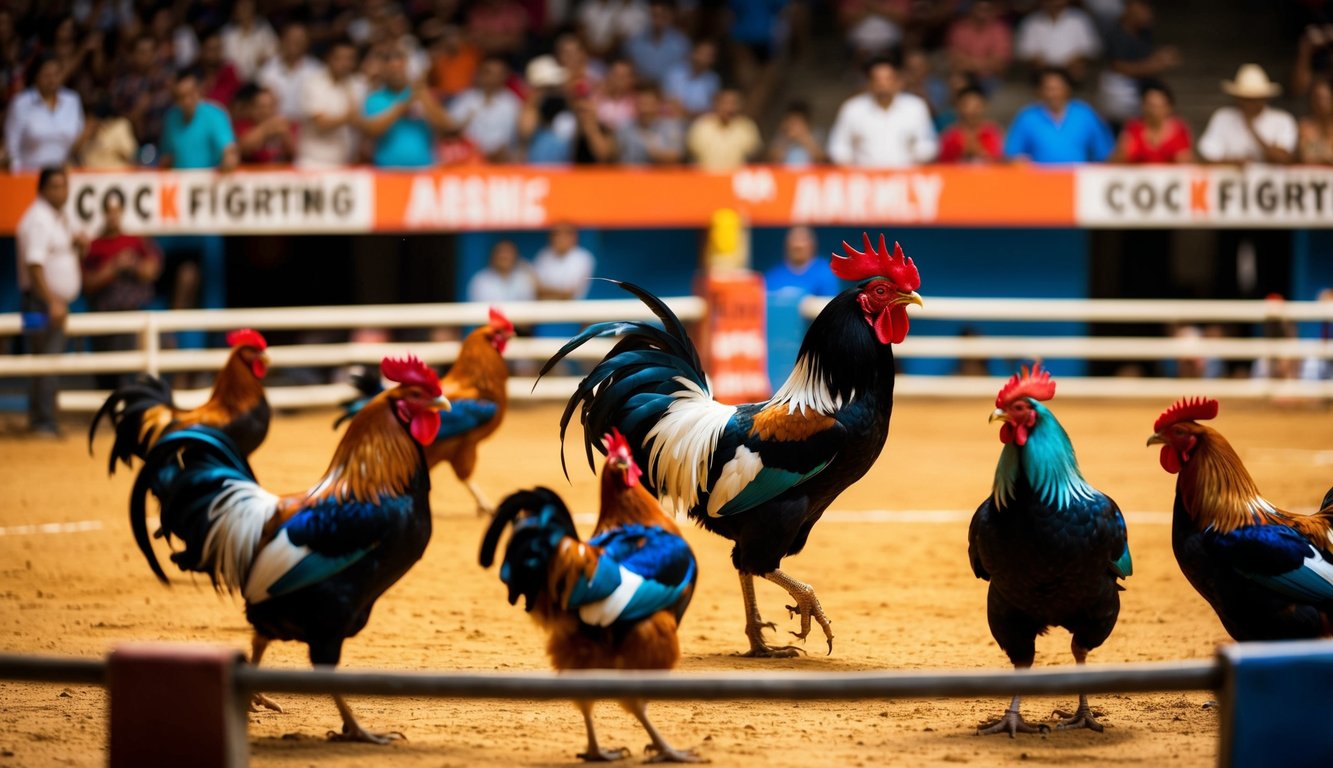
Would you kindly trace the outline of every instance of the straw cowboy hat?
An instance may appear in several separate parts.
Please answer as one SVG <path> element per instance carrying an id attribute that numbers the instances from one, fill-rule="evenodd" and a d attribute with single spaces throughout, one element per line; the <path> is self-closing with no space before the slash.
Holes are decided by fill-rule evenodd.
<path id="1" fill-rule="evenodd" d="M 1222 80 L 1222 88 L 1227 94 L 1240 98 L 1258 99 L 1274 97 L 1281 93 L 1282 87 L 1278 84 L 1270 81 L 1264 69 L 1257 64 L 1249 63 L 1240 66 L 1234 80 Z"/>

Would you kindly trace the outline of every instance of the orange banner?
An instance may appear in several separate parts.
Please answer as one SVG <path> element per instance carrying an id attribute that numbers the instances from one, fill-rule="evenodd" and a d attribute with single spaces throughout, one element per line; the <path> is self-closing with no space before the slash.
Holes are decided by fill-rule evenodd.
<path id="1" fill-rule="evenodd" d="M 698 282 L 696 291 L 705 301 L 709 309 L 704 326 L 702 352 L 715 399 L 725 403 L 740 403 L 764 400 L 772 394 L 767 367 L 767 341 L 765 319 L 765 285 L 761 275 L 747 270 L 709 270 Z"/>

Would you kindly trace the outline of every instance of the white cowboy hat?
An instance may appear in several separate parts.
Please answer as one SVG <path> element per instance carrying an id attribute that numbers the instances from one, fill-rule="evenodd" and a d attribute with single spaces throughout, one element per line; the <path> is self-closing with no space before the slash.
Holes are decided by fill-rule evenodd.
<path id="1" fill-rule="evenodd" d="M 1248 98 L 1255 99 L 1270 98 L 1279 95 L 1282 89 L 1280 85 L 1271 81 L 1262 67 L 1257 64 L 1248 63 L 1240 66 L 1234 80 L 1222 80 L 1222 88 L 1227 94 L 1240 98 Z"/>
<path id="2" fill-rule="evenodd" d="M 527 65 L 525 74 L 529 85 L 534 88 L 555 87 L 563 85 L 567 78 L 567 71 L 550 55 L 543 55 L 535 58 Z"/>

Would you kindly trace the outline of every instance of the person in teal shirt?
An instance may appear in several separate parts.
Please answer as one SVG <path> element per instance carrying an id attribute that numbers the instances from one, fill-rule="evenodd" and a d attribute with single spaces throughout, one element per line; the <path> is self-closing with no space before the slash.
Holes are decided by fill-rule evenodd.
<path id="1" fill-rule="evenodd" d="M 1019 111 L 1009 129 L 1004 146 L 1004 156 L 1014 159 L 1022 158 L 1041 164 L 1092 163 L 1104 161 L 1114 147 L 1115 142 L 1109 127 L 1087 102 L 1071 98 L 1072 86 L 1068 73 L 1059 68 L 1048 68 L 1041 71 L 1038 82 L 1038 100 Z"/>
<path id="2" fill-rule="evenodd" d="M 424 168 L 435 165 L 435 138 L 440 133 L 454 133 L 461 129 L 425 85 L 410 83 L 407 78 L 405 53 L 399 46 L 389 46 L 381 53 L 384 85 L 367 95 L 364 109 L 363 132 L 374 141 L 372 161 L 377 168 Z"/>
<path id="3" fill-rule="evenodd" d="M 224 109 L 211 102 L 201 99 L 198 74 L 193 70 L 184 70 L 178 74 L 173 89 L 175 104 L 165 112 L 160 145 L 160 167 L 180 169 L 216 169 L 225 171 L 236 167 L 239 156 L 229 116 Z"/>

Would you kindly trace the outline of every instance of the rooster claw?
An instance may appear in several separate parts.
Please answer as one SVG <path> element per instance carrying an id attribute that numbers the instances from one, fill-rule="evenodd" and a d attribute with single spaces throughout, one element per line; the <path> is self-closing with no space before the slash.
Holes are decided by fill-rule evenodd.
<path id="1" fill-rule="evenodd" d="M 1008 709 L 1000 719 L 983 723 L 979 725 L 975 735 L 989 735 L 1007 732 L 1011 739 L 1016 737 L 1016 733 L 1034 733 L 1044 735 L 1050 732 L 1050 727 L 1044 724 L 1032 725 L 1026 722 L 1016 709 Z"/>
<path id="2" fill-rule="evenodd" d="M 1052 717 L 1062 718 L 1055 726 L 1057 730 L 1064 730 L 1084 728 L 1100 733 L 1104 731 L 1104 726 L 1095 718 L 1102 713 L 1094 713 L 1089 708 L 1081 706 L 1073 713 L 1062 710 L 1055 710 Z"/>
<path id="3" fill-rule="evenodd" d="M 598 749 L 576 754 L 576 757 L 586 762 L 612 762 L 621 760 L 630 757 L 632 753 L 626 746 L 607 750 Z"/>
<path id="4" fill-rule="evenodd" d="M 255 693 L 252 697 L 248 706 L 248 711 L 252 713 L 260 712 L 260 707 L 279 713 L 284 713 L 284 709 L 278 704 L 264 694 Z"/>
<path id="5" fill-rule="evenodd" d="M 345 726 L 343 731 L 328 731 L 327 740 L 334 742 L 347 742 L 370 743 L 380 745 L 386 745 L 396 740 L 406 741 L 407 737 L 401 732 L 395 731 L 379 733 L 368 731 L 358 726 L 350 728 Z"/>
<path id="6" fill-rule="evenodd" d="M 708 763 L 712 761 L 703 757 L 693 750 L 678 750 L 670 747 L 660 748 L 651 744 L 645 747 L 645 753 L 652 756 L 645 760 L 645 764 L 662 763 Z"/>

